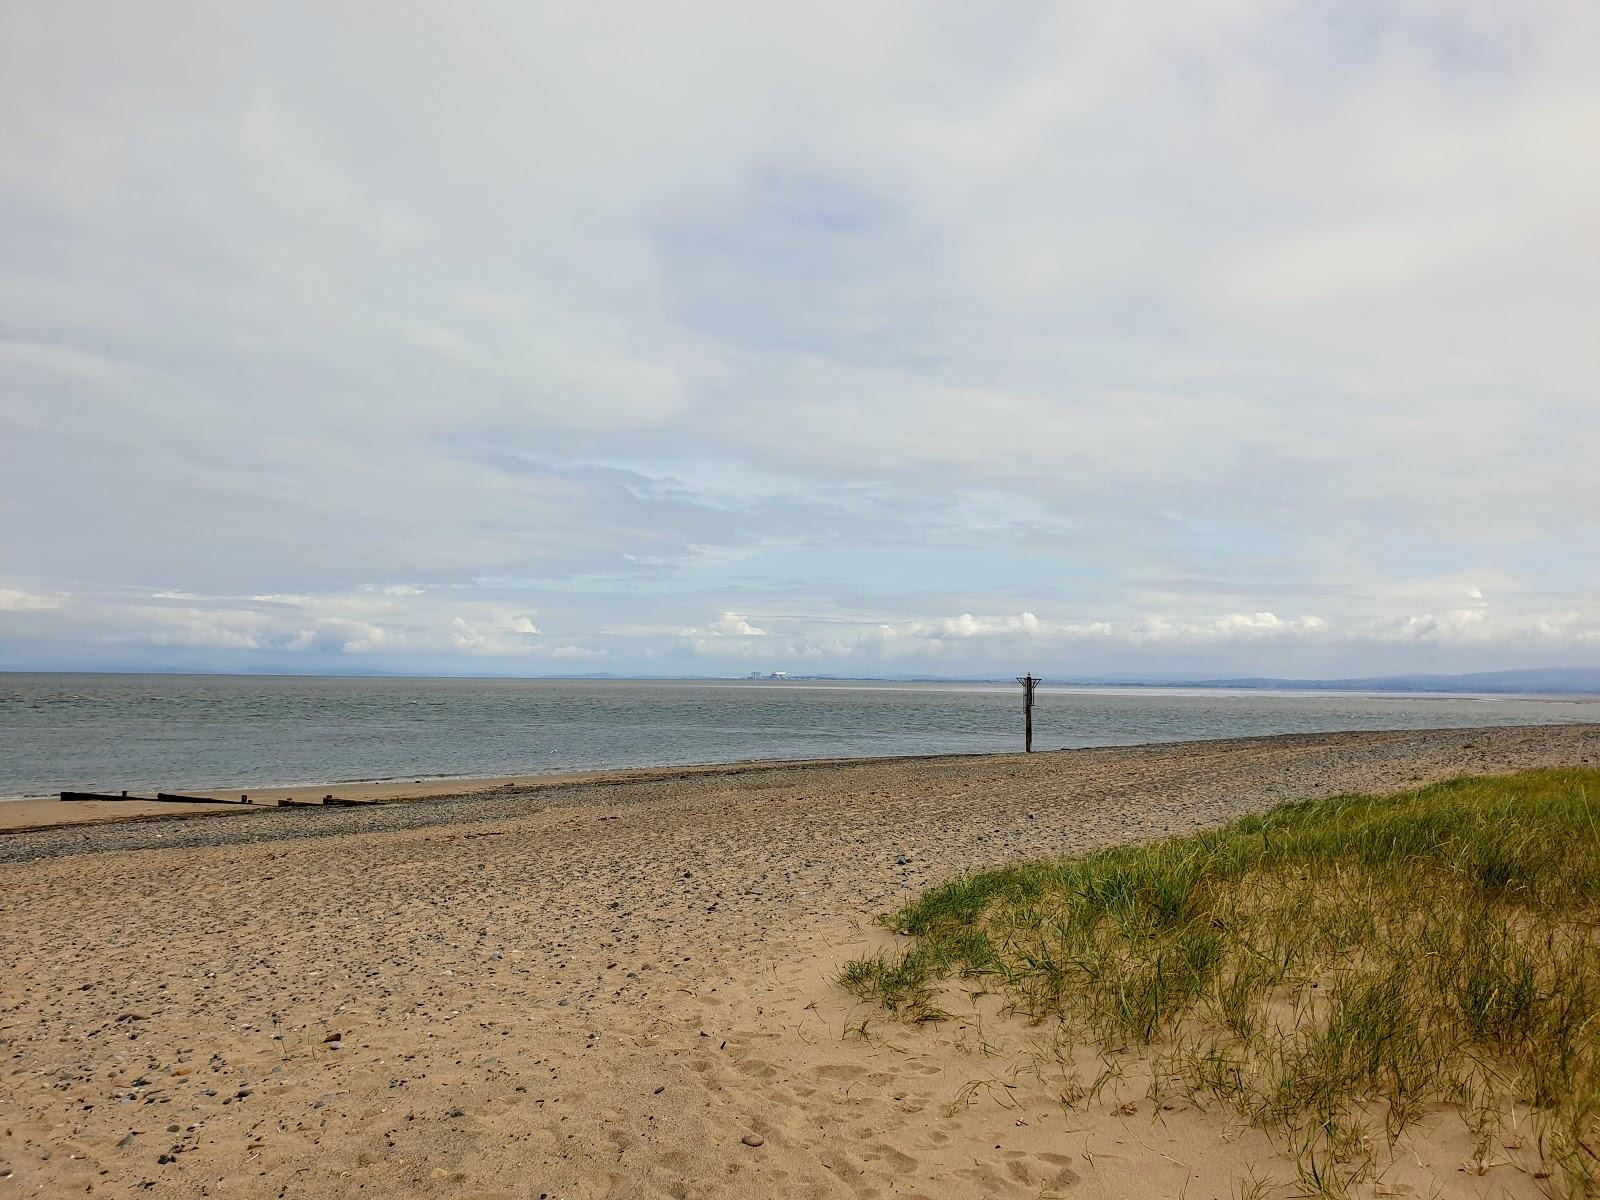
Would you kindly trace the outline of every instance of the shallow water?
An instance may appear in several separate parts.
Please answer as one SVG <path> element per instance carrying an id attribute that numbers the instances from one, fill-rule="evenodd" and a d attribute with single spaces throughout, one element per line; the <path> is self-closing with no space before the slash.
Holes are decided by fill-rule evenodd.
<path id="1" fill-rule="evenodd" d="M 209 788 L 532 772 L 755 759 L 1004 751 L 1021 749 L 1020 688 L 1003 685 L 714 681 L 589 681 L 46 674 L 0 674 L 0 796 L 48 794 L 66 788 L 92 790 Z M 1600 698 L 1279 692 L 1133 688 L 1044 688 L 1038 692 L 1035 749 L 1306 732 L 1600 721 Z"/>

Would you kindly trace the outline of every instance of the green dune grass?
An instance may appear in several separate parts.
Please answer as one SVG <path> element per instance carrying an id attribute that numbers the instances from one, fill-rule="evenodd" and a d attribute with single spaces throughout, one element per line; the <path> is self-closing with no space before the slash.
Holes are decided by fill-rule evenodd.
<path id="1" fill-rule="evenodd" d="M 1504 777 L 1464 778 L 1392 796 L 1351 796 L 1293 804 L 1196 835 L 1030 862 L 959 877 L 922 895 L 887 922 L 914 940 L 904 949 L 847 964 L 839 981 L 857 995 L 907 1020 L 941 1019 L 940 990 L 955 976 L 1002 995 L 1012 1010 L 1104 1047 L 1147 1046 L 1158 1079 L 1175 1080 L 1198 1100 L 1231 1104 L 1251 1121 L 1288 1137 L 1303 1182 L 1312 1193 L 1337 1195 L 1375 1171 L 1379 1136 L 1392 1140 L 1429 1106 L 1451 1106 L 1483 1146 L 1516 1109 L 1535 1113 L 1537 1156 L 1555 1184 L 1580 1197 L 1600 1188 L 1600 771 L 1544 770 Z"/>

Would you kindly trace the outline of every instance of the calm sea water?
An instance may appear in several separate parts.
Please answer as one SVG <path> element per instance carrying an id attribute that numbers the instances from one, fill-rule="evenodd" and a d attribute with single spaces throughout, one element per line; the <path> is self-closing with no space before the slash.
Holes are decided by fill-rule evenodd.
<path id="1" fill-rule="evenodd" d="M 1014 686 L 950 684 L 370 679 L 283 677 L 0 674 L 0 797 L 70 790 L 210 788 L 514 773 L 754 759 L 1020 750 L 1020 689 Z M 1036 706 L 1036 749 L 1319 731 L 1600 721 L 1600 697 L 1487 697 L 1116 688 L 1045 688 Z"/>

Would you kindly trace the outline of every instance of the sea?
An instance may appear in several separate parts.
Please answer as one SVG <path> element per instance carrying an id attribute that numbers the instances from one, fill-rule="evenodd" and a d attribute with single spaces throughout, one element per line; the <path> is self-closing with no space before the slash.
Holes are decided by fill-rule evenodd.
<path id="1" fill-rule="evenodd" d="M 1017 751 L 1022 747 L 1021 688 L 1010 684 L 728 680 L 560 680 L 0 673 L 0 798 L 46 795 L 63 790 L 170 790 L 472 777 L 731 761 Z M 1069 687 L 1046 684 L 1037 691 L 1035 750 L 1293 733 L 1600 721 L 1600 696 L 1405 694 L 1128 687 Z"/>

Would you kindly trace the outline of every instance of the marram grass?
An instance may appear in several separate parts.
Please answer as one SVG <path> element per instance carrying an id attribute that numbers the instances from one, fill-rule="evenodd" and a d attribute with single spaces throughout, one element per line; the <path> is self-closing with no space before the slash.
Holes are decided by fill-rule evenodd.
<path id="1" fill-rule="evenodd" d="M 974 979 L 1022 1014 L 1114 1047 L 1143 1044 L 1160 1069 L 1198 1098 L 1232 1105 L 1254 1123 L 1288 1136 L 1307 1191 L 1337 1195 L 1374 1169 L 1375 1122 L 1391 1141 L 1429 1106 L 1452 1106 L 1486 1147 L 1500 1117 L 1516 1107 L 1536 1114 L 1539 1156 L 1554 1185 L 1574 1197 L 1600 1194 L 1600 771 L 1571 769 L 1460 779 L 1397 795 L 1344 797 L 1293 804 L 1197 835 L 1037 861 L 959 877 L 922 895 L 887 922 L 915 940 L 905 950 L 847 964 L 840 983 L 906 1020 L 940 1019 L 939 992 L 951 977 Z"/>

